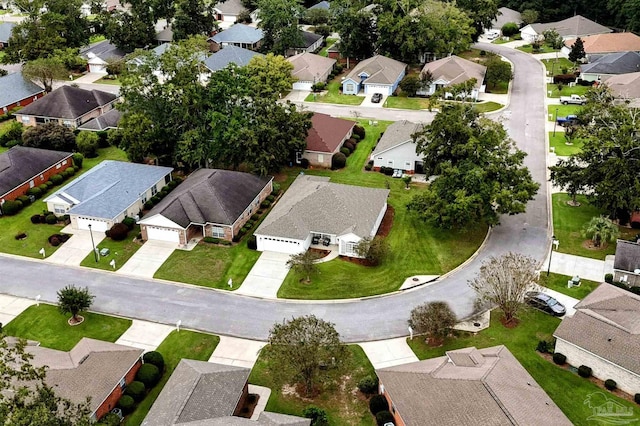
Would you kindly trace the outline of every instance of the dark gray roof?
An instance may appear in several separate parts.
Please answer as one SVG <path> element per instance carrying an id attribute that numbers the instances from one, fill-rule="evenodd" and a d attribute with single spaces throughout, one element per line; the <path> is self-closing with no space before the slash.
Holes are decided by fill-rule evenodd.
<path id="1" fill-rule="evenodd" d="M 40 174 L 45 170 L 66 158 L 71 157 L 71 153 L 27 147 L 17 145 L 0 155 L 0 197 L 23 183 Z"/>
<path id="2" fill-rule="evenodd" d="M 0 22 L 0 42 L 5 43 L 7 43 L 12 33 L 12 30 L 15 25 L 15 23 L 9 22 Z"/>
<path id="3" fill-rule="evenodd" d="M 23 76 L 21 72 L 17 72 L 0 78 L 0 108 L 10 105 L 18 101 L 32 97 L 45 91 L 42 88 Z"/>
<path id="4" fill-rule="evenodd" d="M 105 40 L 80 50 L 80 55 L 85 58 L 89 58 L 92 54 L 101 59 L 106 60 L 112 58 L 116 59 L 120 59 L 124 57 L 126 53 L 113 44 L 111 44 L 109 40 Z"/>
<path id="5" fill-rule="evenodd" d="M 76 200 L 74 206 L 69 210 L 69 214 L 75 214 L 88 216 L 96 218 L 112 219 L 116 217 L 134 203 L 144 193 L 173 170 L 171 167 L 164 167 L 109 160 L 105 160 L 99 164 L 46 198 L 45 202 L 56 197 L 60 194 L 68 199 Z"/>
<path id="6" fill-rule="evenodd" d="M 296 46 L 298 47 L 302 47 L 307 48 L 311 46 L 324 36 L 321 35 L 306 31 L 302 31 L 300 32 L 303 42 L 303 46 Z"/>
<path id="7" fill-rule="evenodd" d="M 423 129 L 423 125 L 403 120 L 392 123 L 385 131 L 383 135 L 378 142 L 372 154 L 375 155 L 401 144 L 413 140 L 412 136 Z"/>
<path id="8" fill-rule="evenodd" d="M 261 29 L 242 24 L 235 24 L 229 28 L 218 33 L 210 38 L 208 39 L 218 43 L 238 43 L 253 44 L 263 39 L 263 33 Z"/>
<path id="9" fill-rule="evenodd" d="M 103 106 L 117 99 L 117 95 L 97 90 L 87 90 L 71 86 L 65 85 L 53 91 L 44 97 L 20 110 L 19 114 L 32 116 L 76 119 L 89 112 L 101 106 Z"/>
<path id="10" fill-rule="evenodd" d="M 232 63 L 240 67 L 246 66 L 254 56 L 263 56 L 263 55 L 253 51 L 232 45 L 228 45 L 214 53 L 204 60 L 204 63 L 207 68 L 213 72 L 225 68 Z"/>
<path id="11" fill-rule="evenodd" d="M 111 129 L 117 128 L 122 115 L 120 111 L 114 108 L 115 109 L 110 110 L 104 114 L 98 117 L 94 118 L 90 120 L 78 127 L 79 130 L 101 131 Z"/>
<path id="12" fill-rule="evenodd" d="M 309 10 L 314 9 L 318 9 L 329 10 L 330 8 L 330 2 L 325 0 L 322 1 L 308 8 Z"/>
<path id="13" fill-rule="evenodd" d="M 632 272 L 640 268 L 640 244 L 624 240 L 617 240 L 614 262 L 614 269 L 624 271 Z"/>
<path id="14" fill-rule="evenodd" d="M 597 74 L 625 74 L 640 71 L 640 53 L 634 52 L 619 52 L 602 55 L 588 64 L 581 65 L 580 69 L 582 73 Z"/>
<path id="15" fill-rule="evenodd" d="M 147 214 L 145 218 L 151 218 L 155 215 L 161 215 L 185 228 L 192 223 L 202 224 L 207 223 L 224 224 L 229 225 L 233 224 L 269 183 L 272 177 L 261 177 L 248 173 L 233 171 L 213 169 L 199 169 L 191 174 L 187 179 L 159 203 Z"/>

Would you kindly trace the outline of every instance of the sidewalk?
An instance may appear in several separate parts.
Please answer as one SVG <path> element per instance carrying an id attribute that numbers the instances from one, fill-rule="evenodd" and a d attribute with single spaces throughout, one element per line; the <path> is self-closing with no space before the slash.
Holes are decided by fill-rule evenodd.
<path id="1" fill-rule="evenodd" d="M 603 282 L 605 274 L 614 272 L 610 262 L 556 252 L 554 251 L 551 261 L 551 272 L 568 276 L 578 276 L 582 278 L 598 282 Z M 544 264 L 546 268 L 549 264 L 549 260 L 547 259 Z"/>
<path id="2" fill-rule="evenodd" d="M 30 299 L 22 298 L 6 295 L 0 295 L 0 324 L 5 325 L 11 321 L 29 307 L 35 303 L 35 301 Z"/>
<path id="3" fill-rule="evenodd" d="M 148 351 L 154 351 L 160 344 L 175 328 L 167 325 L 144 321 L 138 320 L 133 320 L 132 325 L 120 337 L 115 343 L 118 344 L 134 347 Z"/>
<path id="4" fill-rule="evenodd" d="M 379 341 L 359 343 L 375 369 L 377 369 L 415 362 L 419 361 L 407 343 L 405 337 Z"/>
<path id="5" fill-rule="evenodd" d="M 238 366 L 249 368 L 253 367 L 259 355 L 260 351 L 267 343 L 245 339 L 236 338 L 224 336 L 220 336 L 220 341 L 213 353 L 208 361 L 209 362 L 227 365 Z"/>

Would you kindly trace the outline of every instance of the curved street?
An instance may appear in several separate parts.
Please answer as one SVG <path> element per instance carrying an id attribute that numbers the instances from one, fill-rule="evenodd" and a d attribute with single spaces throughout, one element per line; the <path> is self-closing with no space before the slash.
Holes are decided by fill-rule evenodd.
<path id="1" fill-rule="evenodd" d="M 334 323 L 345 342 L 357 342 L 385 339 L 408 335 L 406 321 L 412 308 L 426 301 L 447 300 L 460 318 L 472 314 L 474 294 L 466 282 L 474 277 L 482 262 L 488 257 L 511 251 L 517 251 L 533 256 L 542 263 L 548 251 L 549 214 L 546 169 L 545 119 L 543 67 L 536 59 L 519 51 L 494 45 L 479 45 L 478 47 L 497 52 L 509 59 L 515 67 L 509 111 L 500 113 L 511 136 L 528 155 L 525 161 L 536 181 L 542 184 L 536 199 L 529 203 L 525 214 L 503 217 L 501 225 L 494 228 L 487 242 L 474 259 L 454 273 L 431 285 L 389 295 L 360 300 L 316 302 L 277 300 L 265 300 L 197 287 L 128 277 L 90 269 L 65 267 L 9 256 L 0 256 L 0 292 L 28 298 L 40 296 L 43 301 L 56 302 L 56 290 L 68 284 L 87 285 L 96 297 L 92 310 L 100 312 L 174 325 L 179 319 L 184 327 L 220 334 L 265 341 L 272 324 L 294 316 L 312 314 Z"/>

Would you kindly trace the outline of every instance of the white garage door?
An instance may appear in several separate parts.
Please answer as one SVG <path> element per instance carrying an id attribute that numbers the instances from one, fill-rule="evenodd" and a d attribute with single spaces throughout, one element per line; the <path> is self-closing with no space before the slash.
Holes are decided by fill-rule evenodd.
<path id="1" fill-rule="evenodd" d="M 106 74 L 107 73 L 106 69 L 106 65 L 102 64 L 89 64 L 89 72 L 92 73 L 102 73 Z"/>
<path id="2" fill-rule="evenodd" d="M 83 230 L 89 230 L 89 224 L 91 224 L 91 231 L 97 231 L 104 232 L 109 228 L 107 220 L 102 220 L 89 218 L 77 217 L 77 228 Z"/>
<path id="3" fill-rule="evenodd" d="M 257 236 L 257 247 L 258 251 L 270 251 L 282 253 L 293 254 L 303 252 L 306 248 L 303 241 L 289 240 L 282 239 L 278 238 L 269 237 L 265 237 Z"/>
<path id="4" fill-rule="evenodd" d="M 386 96 L 391 94 L 391 86 L 381 85 L 376 85 L 369 84 L 365 85 L 365 94 L 369 94 L 380 93 Z"/>
<path id="5" fill-rule="evenodd" d="M 157 240 L 171 242 L 179 243 L 180 239 L 180 231 L 168 228 L 157 227 L 151 226 L 146 226 L 147 234 L 147 238 L 150 240 Z"/>
<path id="6" fill-rule="evenodd" d="M 297 82 L 293 84 L 293 90 L 306 91 L 311 91 L 312 89 L 312 83 L 310 82 Z"/>

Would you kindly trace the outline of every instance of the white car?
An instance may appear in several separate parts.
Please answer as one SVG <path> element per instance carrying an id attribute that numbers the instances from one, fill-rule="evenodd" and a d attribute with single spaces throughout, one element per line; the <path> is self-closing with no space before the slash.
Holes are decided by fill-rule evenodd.
<path id="1" fill-rule="evenodd" d="M 491 31 L 487 33 L 487 36 L 486 36 L 488 40 L 492 41 L 496 39 L 500 36 L 500 33 L 496 31 Z"/>

